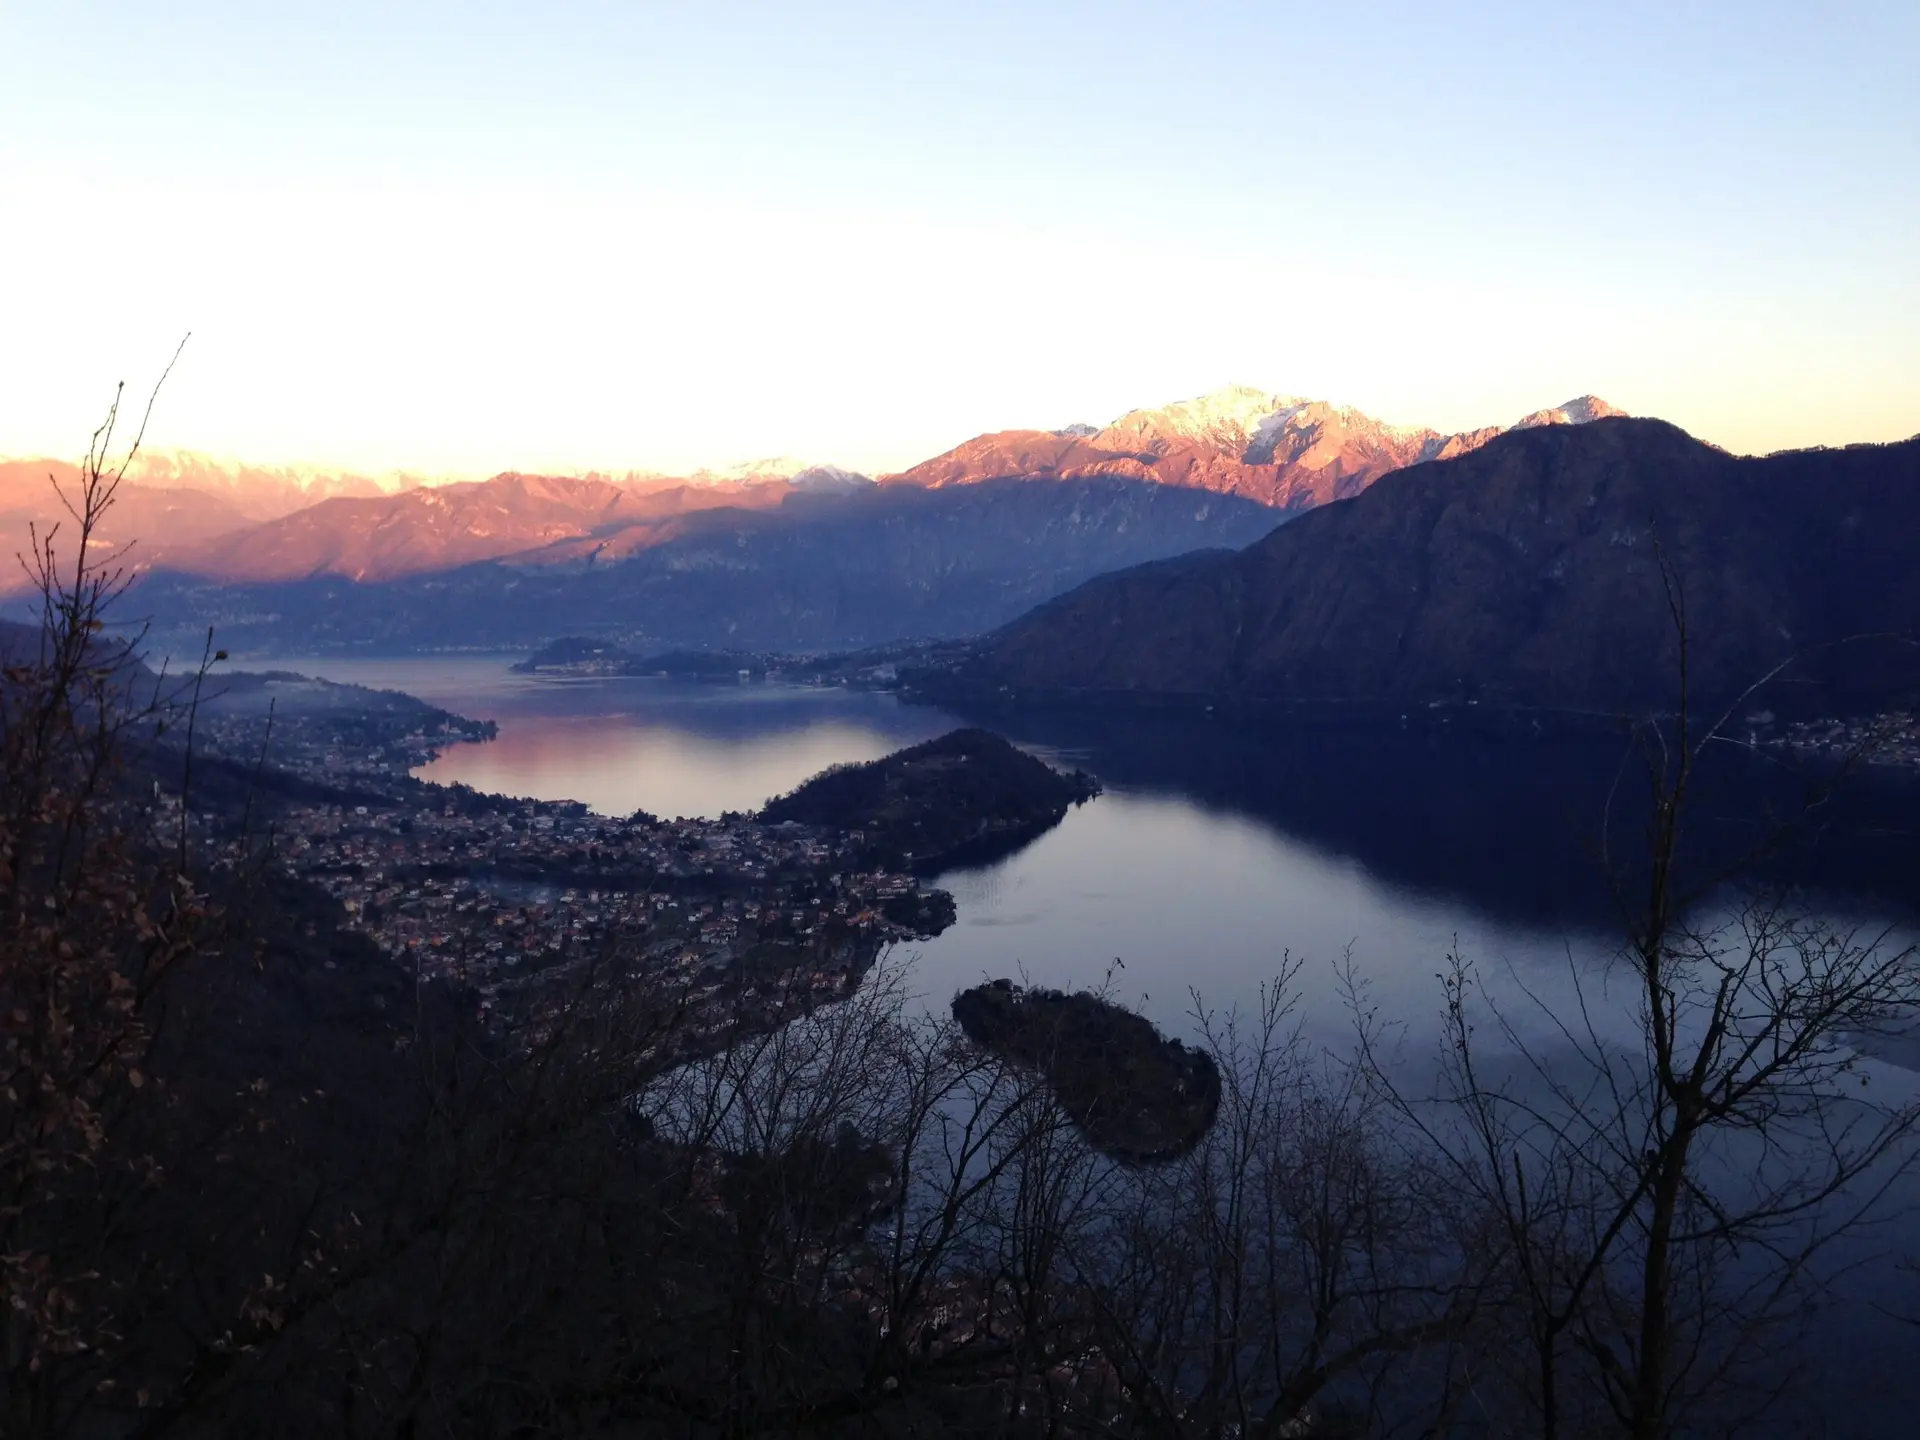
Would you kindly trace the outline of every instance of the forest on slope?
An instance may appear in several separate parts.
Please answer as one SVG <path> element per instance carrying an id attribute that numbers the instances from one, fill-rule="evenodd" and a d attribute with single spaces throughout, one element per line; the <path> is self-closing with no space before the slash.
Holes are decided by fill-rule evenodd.
<path id="1" fill-rule="evenodd" d="M 1617 419 L 1508 433 L 1467 456 L 1401 469 L 1354 498 L 1313 511 L 1236 554 L 1184 557 L 1097 579 L 988 636 L 954 678 L 977 689 L 1151 697 L 1195 696 L 1388 708 L 1470 704 L 1611 713 L 1674 702 L 1683 632 L 1695 701 L 1721 704 L 1778 672 L 1753 705 L 1798 713 L 1843 713 L 1911 707 L 1920 696 L 1920 584 L 1905 541 L 1920 524 L 1920 441 L 1782 453 L 1759 459 L 1733 457 L 1656 420 Z"/>

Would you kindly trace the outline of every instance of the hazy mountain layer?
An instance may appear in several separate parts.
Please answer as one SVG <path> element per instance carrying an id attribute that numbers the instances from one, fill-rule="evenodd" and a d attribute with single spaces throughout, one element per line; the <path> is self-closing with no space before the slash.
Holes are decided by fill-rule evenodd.
<path id="1" fill-rule="evenodd" d="M 192 544 L 246 526 L 248 518 L 221 496 L 188 489 L 164 489 L 126 483 L 119 487 L 114 504 L 94 539 L 98 554 L 120 556 L 130 568 L 142 566 L 167 546 Z M 14 557 L 26 557 L 52 536 L 56 556 L 70 556 L 78 524 L 62 503 L 62 494 L 78 500 L 77 475 L 70 466 L 57 491 L 43 468 L 36 476 L 24 466 L 0 469 L 0 567 L 0 594 L 21 590 L 30 583 L 27 573 Z"/>
<path id="2" fill-rule="evenodd" d="M 222 501 L 239 515 L 242 525 L 273 518 L 327 499 L 345 496 L 382 496 L 409 488 L 419 481 L 407 476 L 389 476 L 382 479 L 313 467 L 273 467 L 221 461 L 189 451 L 143 448 L 126 469 L 127 483 L 147 490 L 190 491 Z M 78 467 L 70 461 L 45 458 L 0 459 L 0 496 L 15 502 L 38 503 L 51 473 L 65 483 L 78 475 Z"/>
<path id="3" fill-rule="evenodd" d="M 104 537 L 117 549 L 138 543 L 134 563 L 141 568 L 164 566 L 230 579 L 302 578 L 321 571 L 372 579 L 457 565 L 587 533 L 595 525 L 622 518 L 651 520 L 693 509 L 777 504 L 790 488 L 843 493 L 872 483 L 839 468 L 769 460 L 686 479 L 656 476 L 549 478 L 507 473 L 485 482 L 430 483 L 411 476 L 370 477 L 298 467 L 272 468 L 215 461 L 189 452 L 143 451 L 130 465 Z M 9 553 L 25 547 L 29 526 L 42 530 L 67 519 L 58 489 L 74 492 L 80 469 L 68 460 L 0 460 L 0 541 Z M 0 575 L 0 593 L 19 588 L 16 575 Z"/>
<path id="4" fill-rule="evenodd" d="M 714 645 L 771 648 L 838 648 L 916 637 L 978 633 L 1098 574 L 1168 553 L 1249 544 L 1282 518 L 1255 502 L 1139 481 L 1095 478 L 1070 481 L 990 481 L 940 492 L 911 486 L 870 487 L 847 495 L 790 491 L 778 508 L 700 510 L 451 570 L 362 584 L 329 573 L 290 583 L 230 584 L 163 572 L 147 577 L 130 602 L 170 626 L 214 625 L 229 648 L 530 646 L 559 635 L 600 635 L 638 646 Z"/>
<path id="5" fill-rule="evenodd" d="M 683 482 L 616 483 L 604 480 L 507 474 L 488 481 L 424 487 L 391 497 L 334 499 L 199 545 L 162 552 L 157 565 L 228 581 L 257 582 L 334 575 L 357 581 L 380 581 L 408 574 L 448 570 L 478 561 L 560 546 L 551 559 L 575 559 L 582 547 L 623 553 L 652 544 L 659 523 L 697 510 L 730 507 L 756 509 L 776 506 L 791 492 L 787 482 L 687 484 Z"/>

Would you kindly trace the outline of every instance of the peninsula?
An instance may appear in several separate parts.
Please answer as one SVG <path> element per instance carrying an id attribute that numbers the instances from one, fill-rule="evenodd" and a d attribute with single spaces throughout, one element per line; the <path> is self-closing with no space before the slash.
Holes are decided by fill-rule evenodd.
<path id="1" fill-rule="evenodd" d="M 922 873 L 996 858 L 1057 824 L 1071 807 L 1099 794 L 1099 783 L 1081 771 L 1062 773 L 989 731 L 967 727 L 868 763 L 833 767 L 766 805 L 759 816 L 767 824 L 795 823 L 844 833 L 862 865 Z"/>
<path id="2" fill-rule="evenodd" d="M 224 676 L 206 697 L 196 739 L 201 747 L 184 818 L 165 762 L 155 767 L 155 823 L 161 832 L 207 834 L 238 865 L 256 843 L 249 824 L 270 825 L 272 863 L 337 905 L 332 924 L 363 935 L 417 981 L 442 983 L 489 1023 L 520 1022 L 579 995 L 584 982 L 615 992 L 640 975 L 678 995 L 683 1019 L 671 1055 L 690 1059 L 850 993 L 889 944 L 933 937 L 955 922 L 954 900 L 889 857 L 959 853 L 969 843 L 1035 834 L 1097 788 L 1086 776 L 1063 776 L 990 733 L 966 730 L 870 764 L 827 772 L 762 814 L 678 819 L 597 815 L 578 803 L 491 795 L 421 781 L 409 772 L 446 745 L 489 742 L 497 729 L 400 695 L 275 672 Z"/>

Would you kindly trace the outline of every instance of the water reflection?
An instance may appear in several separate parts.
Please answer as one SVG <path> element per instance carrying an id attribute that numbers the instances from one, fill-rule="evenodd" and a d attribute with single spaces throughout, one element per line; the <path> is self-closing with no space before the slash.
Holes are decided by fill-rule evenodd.
<path id="1" fill-rule="evenodd" d="M 1396 729 L 1287 728 L 1189 718 L 1085 711 L 1018 712 L 968 717 L 1035 749 L 1056 751 L 1098 774 L 1111 789 L 1179 798 L 1215 814 L 1241 815 L 1323 853 L 1357 860 L 1375 880 L 1451 904 L 1466 903 L 1508 925 L 1528 929 L 1618 929 L 1619 907 L 1607 879 L 1610 857 L 1632 898 L 1631 857 L 1638 852 L 1645 811 L 1645 773 L 1624 737 L 1500 738 Z M 1774 876 L 1825 894 L 1852 897 L 1876 913 L 1905 916 L 1920 893 L 1914 862 L 1920 855 L 1920 789 L 1910 777 L 1882 771 L 1827 790 L 1826 779 L 1767 754 L 1719 746 L 1703 769 L 1691 809 L 1696 875 L 1717 874 L 1752 852 L 1764 852 Z M 1781 821 L 1805 813 L 1787 845 L 1772 845 Z M 1611 812 L 1610 850 L 1603 847 L 1602 819 Z"/>
<path id="2" fill-rule="evenodd" d="M 496 743 L 453 748 L 421 774 L 512 793 L 581 800 L 606 813 L 710 814 L 752 807 L 834 762 L 870 759 L 964 723 L 985 723 L 1038 752 L 1091 769 L 1108 789 L 1020 852 L 988 866 L 939 876 L 958 901 L 958 924 L 919 951 L 909 982 L 932 1008 L 985 977 L 1018 976 L 1061 987 L 1101 983 L 1173 1034 L 1190 1035 L 1191 993 L 1216 1006 L 1250 1005 L 1289 953 L 1301 959 L 1298 1018 L 1310 1037 L 1344 1050 L 1351 1026 L 1338 965 L 1351 953 L 1369 1004 L 1402 1029 L 1408 1064 L 1430 1064 L 1442 997 L 1436 973 L 1457 947 L 1539 1056 L 1549 1061 L 1563 1042 L 1549 1014 L 1576 1015 L 1576 984 L 1602 1030 L 1632 1047 L 1632 997 L 1609 964 L 1620 922 L 1599 858 L 1598 819 L 1614 796 L 1622 854 L 1632 849 L 1637 789 L 1618 741 L 1493 740 L 1400 733 L 1286 732 L 1153 716 L 1032 713 L 971 717 L 900 705 L 889 696 L 767 686 L 705 686 L 634 680 L 568 684 L 511 675 L 500 657 L 416 661 L 280 661 L 286 668 L 399 689 L 501 725 Z M 1888 777 L 1844 789 L 1769 864 L 1773 877 L 1801 885 L 1806 907 L 1832 922 L 1892 920 L 1903 944 L 1920 888 L 1913 784 Z M 1731 754 L 1711 771 L 1696 803 L 1696 836 L 1714 862 L 1745 853 L 1806 801 L 1806 776 L 1763 757 Z M 1864 1408 L 1878 1386 L 1901 1392 L 1907 1333 L 1858 1305 L 1829 1314 L 1817 1351 L 1827 1390 Z M 1881 1263 L 1851 1277 L 1852 1293 L 1892 1312 L 1913 1310 L 1911 1276 Z M 1905 1094 L 1916 1078 L 1870 1065 L 1873 1094 Z M 1522 1067 L 1516 1056 L 1488 1056 L 1495 1078 Z M 1865 1250 L 1836 1251 L 1835 1265 L 1869 1259 Z M 1863 1241 L 1877 1257 L 1888 1237 L 1877 1231 Z M 1919 1065 L 1920 1045 L 1888 1060 Z"/>
<path id="3" fill-rule="evenodd" d="M 1339 975 L 1348 956 L 1373 989 L 1372 1000 L 1396 1016 L 1432 1016 L 1440 1000 L 1434 976 L 1455 944 L 1475 956 L 1493 983 L 1509 989 L 1509 972 L 1550 990 L 1567 973 L 1563 936 L 1513 925 L 1420 891 L 1383 882 L 1353 857 L 1332 853 L 1245 816 L 1222 813 L 1176 797 L 1118 790 L 1082 807 L 1020 854 L 987 870 L 951 872 L 938 878 L 957 897 L 958 924 L 919 948 L 914 981 L 934 1001 L 986 978 L 1010 975 L 1067 988 L 1112 982 L 1116 997 L 1174 1034 L 1191 1035 L 1194 999 L 1215 1007 L 1250 1003 L 1291 955 L 1303 962 L 1295 986 L 1308 1027 L 1331 1041 L 1349 1021 Z M 1602 937 L 1590 933 L 1572 941 L 1584 964 L 1603 951 Z"/>
<path id="4" fill-rule="evenodd" d="M 640 808 L 665 817 L 754 809 L 832 764 L 873 759 L 954 728 L 953 718 L 938 711 L 901 706 L 890 696 L 838 689 L 743 683 L 696 683 L 647 678 L 570 680 L 514 674 L 511 655 L 379 660 L 289 657 L 245 662 L 250 669 L 285 668 L 344 682 L 402 690 L 462 714 L 499 722 L 500 736 L 491 744 L 454 746 L 416 773 L 423 779 L 540 799 L 577 799 L 603 814 L 628 815 Z"/>
<path id="5" fill-rule="evenodd" d="M 1495 993 L 1566 1003 L 1577 975 L 1604 989 L 1620 917 L 1600 859 L 1599 818 L 1613 803 L 1619 854 L 1634 849 L 1637 788 L 1621 741 L 1502 740 L 1386 731 L 1288 730 L 1150 715 L 1027 712 L 968 718 L 870 693 L 759 684 L 699 684 L 648 679 L 565 681 L 511 674 L 508 656 L 410 660 L 279 660 L 283 667 L 409 692 L 501 726 L 495 743 L 453 747 L 420 775 L 509 793 L 580 800 L 605 813 L 710 814 L 754 807 L 832 763 L 870 759 L 965 723 L 984 723 L 1047 756 L 1091 769 L 1108 791 L 1013 857 L 938 878 L 958 900 L 959 924 L 920 950 L 915 983 L 931 1005 L 984 978 L 1025 975 L 1048 986 L 1096 985 L 1111 973 L 1119 996 L 1174 1033 L 1188 1033 L 1193 991 L 1213 1005 L 1248 1003 L 1289 953 L 1301 958 L 1302 1016 L 1329 1036 L 1346 1021 L 1336 968 L 1350 953 L 1382 1011 L 1426 1029 L 1440 1003 L 1434 974 L 1456 946 Z M 1831 917 L 1908 919 L 1918 882 L 1911 784 L 1853 785 L 1772 865 Z M 1732 754 L 1709 772 L 1695 812 L 1705 870 L 1750 848 L 1805 801 L 1806 776 L 1766 759 Z"/>

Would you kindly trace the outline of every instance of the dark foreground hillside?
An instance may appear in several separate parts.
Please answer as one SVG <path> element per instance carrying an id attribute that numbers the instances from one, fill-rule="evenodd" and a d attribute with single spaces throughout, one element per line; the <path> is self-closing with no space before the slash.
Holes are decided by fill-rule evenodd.
<path id="1" fill-rule="evenodd" d="M 1512 432 L 1465 456 L 1397 471 L 1355 498 L 1312 512 L 1237 554 L 1174 559 L 1094 581 L 992 635 L 960 677 L 975 689 L 1223 696 L 1292 702 L 1351 702 L 1398 707 L 1451 702 L 1600 711 L 1671 703 L 1678 685 L 1678 638 L 1664 573 L 1684 606 L 1695 698 L 1728 698 L 1788 660 L 1792 670 L 1764 699 L 1775 708 L 1844 712 L 1909 705 L 1920 692 L 1920 576 L 1911 564 L 1911 538 L 1920 528 L 1920 441 L 1736 459 L 1660 421 L 1621 419 Z"/>

